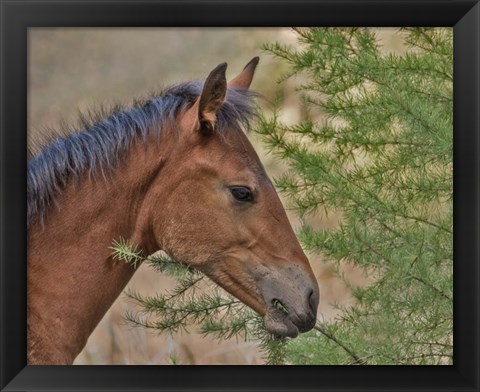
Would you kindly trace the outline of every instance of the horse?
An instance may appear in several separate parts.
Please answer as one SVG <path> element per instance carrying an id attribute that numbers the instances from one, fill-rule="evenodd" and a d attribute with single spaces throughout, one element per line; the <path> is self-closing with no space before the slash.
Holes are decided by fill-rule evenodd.
<path id="1" fill-rule="evenodd" d="M 175 260 L 197 269 L 263 317 L 265 328 L 274 335 L 293 337 L 314 327 L 319 299 L 319 288 L 309 262 L 296 237 L 280 200 L 246 133 L 255 114 L 254 98 L 256 94 L 249 90 L 259 58 L 255 56 L 238 75 L 227 83 L 225 62 L 215 67 L 204 81 L 185 82 L 166 89 L 157 95 L 131 106 L 83 118 L 82 128 L 53 140 L 28 162 L 27 171 L 27 272 L 27 363 L 32 364 L 72 364 L 96 326 L 136 271 L 132 266 L 114 258 L 110 247 L 114 239 L 124 238 L 148 254 L 162 250 Z"/>

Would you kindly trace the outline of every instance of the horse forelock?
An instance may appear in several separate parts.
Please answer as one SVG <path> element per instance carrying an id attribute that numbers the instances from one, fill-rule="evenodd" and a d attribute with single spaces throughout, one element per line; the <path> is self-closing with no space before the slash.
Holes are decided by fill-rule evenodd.
<path id="1" fill-rule="evenodd" d="M 42 219 L 58 193 L 64 188 L 69 180 L 79 176 L 87 171 L 93 176 L 111 171 L 126 154 L 134 139 L 141 138 L 146 141 L 151 132 L 158 132 L 158 137 L 166 127 L 176 128 L 176 117 L 190 107 L 201 94 L 203 82 L 187 82 L 168 88 L 150 99 L 136 102 L 134 106 L 127 109 L 116 107 L 108 111 L 102 109 L 81 115 L 81 129 L 63 129 L 67 136 L 56 138 L 43 148 L 39 154 L 29 160 L 27 168 L 27 227 L 36 218 Z M 244 129 L 248 130 L 254 112 L 253 99 L 255 93 L 243 90 L 229 89 L 224 103 L 217 114 L 216 129 L 221 133 L 232 131 L 240 132 Z"/>

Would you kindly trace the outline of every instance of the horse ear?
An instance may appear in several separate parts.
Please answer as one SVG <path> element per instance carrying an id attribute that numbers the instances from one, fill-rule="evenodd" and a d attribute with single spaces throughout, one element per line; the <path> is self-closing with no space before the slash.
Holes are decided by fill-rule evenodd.
<path id="1" fill-rule="evenodd" d="M 259 57 L 257 56 L 252 59 L 244 68 L 241 73 L 228 83 L 228 88 L 238 88 L 247 90 L 249 88 L 253 78 L 256 67 L 259 61 Z"/>
<path id="2" fill-rule="evenodd" d="M 216 120 L 216 113 L 222 105 L 225 99 L 227 86 L 225 74 L 227 66 L 227 63 L 222 63 L 213 69 L 205 81 L 201 95 L 194 104 L 185 114 L 182 120 L 183 125 L 189 129 L 201 132 L 205 134 L 209 134 L 213 132 Z"/>

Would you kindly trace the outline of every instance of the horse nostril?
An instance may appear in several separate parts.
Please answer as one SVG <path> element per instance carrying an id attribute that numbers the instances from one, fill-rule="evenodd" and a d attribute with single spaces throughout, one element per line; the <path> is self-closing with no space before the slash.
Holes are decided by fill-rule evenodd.
<path id="1" fill-rule="evenodd" d="M 311 288 L 308 299 L 311 312 L 314 314 L 316 313 L 316 301 L 313 288 L 312 290 Z"/>

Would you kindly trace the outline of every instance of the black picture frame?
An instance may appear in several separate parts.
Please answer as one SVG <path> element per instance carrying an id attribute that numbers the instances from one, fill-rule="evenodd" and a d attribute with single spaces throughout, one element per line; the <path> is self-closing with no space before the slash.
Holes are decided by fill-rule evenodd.
<path id="1" fill-rule="evenodd" d="M 385 391 L 480 391 L 479 330 L 479 235 L 480 33 L 480 3 L 469 0 L 403 0 L 255 1 L 178 0 L 174 1 L 110 1 L 0 0 L 1 48 L 1 131 L 0 135 L 1 155 L 0 199 L 1 211 L 0 241 L 1 256 L 0 273 L 1 295 L 0 388 L 5 391 L 55 391 L 59 390 L 92 391 L 135 391 L 144 390 L 181 391 L 185 390 L 206 391 L 315 391 Z M 411 26 L 454 26 L 454 355 L 454 366 L 243 366 L 121 366 L 26 366 L 26 144 L 27 122 L 27 31 L 29 27 L 83 27 L 226 26 L 367 26 L 378 27 Z"/>

